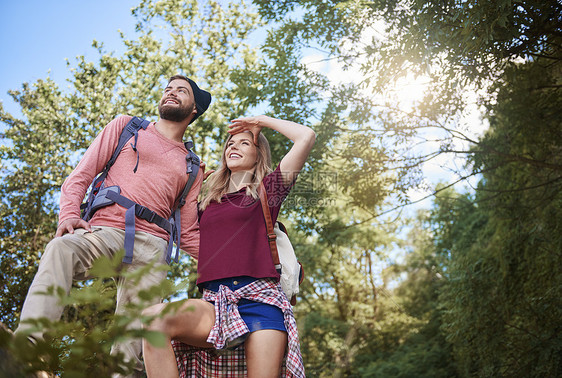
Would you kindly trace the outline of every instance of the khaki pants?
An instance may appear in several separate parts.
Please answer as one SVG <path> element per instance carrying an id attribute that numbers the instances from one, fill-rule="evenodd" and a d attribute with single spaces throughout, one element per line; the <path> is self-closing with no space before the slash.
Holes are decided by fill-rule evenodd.
<path id="1" fill-rule="evenodd" d="M 19 328 L 16 332 L 23 330 L 30 326 L 25 324 L 25 320 L 44 317 L 54 321 L 60 319 L 63 309 L 56 297 L 37 294 L 45 291 L 52 286 L 61 287 L 69 294 L 73 280 L 83 280 L 93 278 L 87 274 L 94 261 L 101 256 L 111 257 L 124 247 L 124 230 L 108 227 L 92 227 L 92 232 L 87 232 L 82 229 L 75 230 L 75 234 L 69 234 L 53 239 L 47 246 L 40 262 L 38 271 L 30 287 L 22 309 Z M 123 264 L 123 269 L 134 270 L 153 262 L 165 264 L 165 257 L 167 242 L 163 239 L 144 232 L 136 232 L 135 237 L 133 260 L 132 264 Z M 166 271 L 154 270 L 146 275 L 137 283 L 133 284 L 121 277 L 117 278 L 117 298 L 116 313 L 123 313 L 126 304 L 138 302 L 138 292 L 160 283 L 166 276 Z M 112 349 L 112 353 L 119 351 L 125 354 L 128 361 L 136 360 L 138 370 L 143 370 L 143 365 L 140 360 L 141 346 L 141 340 L 137 339 L 115 344 Z M 141 322 L 137 320 L 130 324 L 130 328 L 141 328 Z M 155 298 L 151 304 L 160 302 L 161 298 Z M 41 334 L 33 336 L 41 337 Z"/>

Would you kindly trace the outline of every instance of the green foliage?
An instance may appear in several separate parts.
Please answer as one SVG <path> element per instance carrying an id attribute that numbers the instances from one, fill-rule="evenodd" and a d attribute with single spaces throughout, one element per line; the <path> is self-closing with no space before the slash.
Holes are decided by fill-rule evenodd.
<path id="1" fill-rule="evenodd" d="M 364 355 L 365 348 L 378 338 L 379 325 L 377 321 L 380 303 L 379 292 L 376 284 L 377 276 L 376 266 L 394 240 L 392 235 L 395 225 L 390 224 L 387 229 L 375 229 L 368 219 L 369 215 L 356 208 L 353 215 L 345 211 L 345 204 L 348 199 L 343 193 L 338 192 L 338 201 L 324 208 L 317 218 L 316 234 L 302 241 L 294 236 L 295 244 L 305 268 L 306 276 L 306 283 L 302 285 L 303 297 L 295 309 L 296 315 L 300 323 L 301 348 L 307 373 L 314 376 L 349 375 L 357 375 L 357 365 L 363 363 L 359 357 Z M 350 227 L 351 219 L 358 222 L 364 220 L 366 224 Z"/>
<path id="2" fill-rule="evenodd" d="M 485 172 L 474 199 L 453 195 L 448 198 L 439 198 L 434 216 L 437 249 L 451 257 L 448 273 L 449 283 L 441 292 L 445 320 L 443 328 L 453 344 L 461 375 L 498 376 L 555 376 L 560 374 L 560 359 L 561 343 L 558 335 L 561 303 L 562 277 L 558 268 L 562 249 L 562 240 L 560 236 L 561 174 L 560 148 L 562 141 L 560 132 L 562 124 L 558 110 L 562 106 L 559 86 L 551 84 L 560 82 L 559 69 L 546 69 L 538 62 L 515 66 L 507 70 L 509 82 L 498 84 L 498 102 L 489 107 L 490 129 L 477 148 L 483 152 L 475 154 L 475 167 Z"/>
<path id="3" fill-rule="evenodd" d="M 430 229 L 428 213 L 420 212 L 417 218 L 410 222 L 411 226 L 404 249 L 408 251 L 405 262 L 400 265 L 396 264 L 388 267 L 384 273 L 385 284 L 377 288 L 380 294 L 376 323 L 376 330 L 368 340 L 365 348 L 359 352 L 356 363 L 358 375 L 368 377 L 390 376 L 443 377 L 457 376 L 450 346 L 440 328 L 442 322 L 438 297 L 439 291 L 446 283 L 443 273 L 447 264 L 447 258 L 436 253 L 433 243 L 433 234 Z M 395 288 L 387 288 L 394 282 Z"/>
<path id="4" fill-rule="evenodd" d="M 0 120 L 6 125 L 5 140 L 11 143 L 0 146 L 1 172 L 3 183 L 0 189 L 2 200 L 0 204 L 0 230 L 2 257 L 0 261 L 0 274 L 1 302 L 0 319 L 6 324 L 12 327 L 35 270 L 37 255 L 54 232 L 56 226 L 55 199 L 63 179 L 69 174 L 68 159 L 61 159 L 61 153 L 68 150 L 72 133 L 63 116 L 63 109 L 66 105 L 66 100 L 61 93 L 55 83 L 48 79 L 39 81 L 32 85 L 24 84 L 21 92 L 12 92 L 13 98 L 22 105 L 22 112 L 29 122 L 17 119 L 0 109 Z M 31 123 L 37 127 L 30 127 Z"/>
<path id="5" fill-rule="evenodd" d="M 288 51 L 297 58 L 305 50 L 323 53 L 325 60 L 336 62 L 346 68 L 356 68 L 363 75 L 362 79 L 340 78 L 351 84 L 345 98 L 338 98 L 343 109 L 338 115 L 349 114 L 342 124 L 336 124 L 334 136 L 343 134 L 364 136 L 363 143 L 342 151 L 333 151 L 330 145 L 323 145 L 333 156 L 343 152 L 351 169 L 383 177 L 390 171 L 392 179 L 371 190 L 385 197 L 390 194 L 402 204 L 410 202 L 406 193 L 414 187 L 424 187 L 421 165 L 442 155 L 472 159 L 476 153 L 488 153 L 482 149 L 469 150 L 465 146 L 480 147 L 480 142 L 468 133 L 460 121 L 474 102 L 473 94 L 479 88 L 480 104 L 494 104 L 499 90 L 508 79 L 516 62 L 541 60 L 541 66 L 561 63 L 560 42 L 562 5 L 556 0 L 519 2 L 503 1 L 453 2 L 431 1 L 294 1 L 276 2 L 255 1 L 264 17 L 278 22 L 285 17 L 289 19 L 278 28 L 278 34 L 269 34 L 268 43 L 276 42 L 276 51 Z M 410 106 L 391 99 L 393 86 L 399 78 L 421 76 L 427 84 L 424 98 Z M 310 83 L 326 102 L 336 98 L 335 92 L 342 87 L 328 90 L 326 84 L 311 79 Z M 462 179 L 479 173 L 459 167 L 454 172 Z M 293 69 L 300 72 L 300 78 L 307 79 L 306 68 L 295 65 Z M 271 58 L 283 69 L 284 58 L 271 54 Z M 365 167 L 370 167 L 372 172 L 365 172 Z M 333 129 L 327 128 L 329 136 Z"/>
<path id="6" fill-rule="evenodd" d="M 45 292 L 57 296 L 62 304 L 67 305 L 67 314 L 69 308 L 79 309 L 79 315 L 73 320 L 51 321 L 44 319 L 30 320 L 33 327 L 14 336 L 1 330 L 0 347 L 8 360 L 12 361 L 26 374 L 42 371 L 57 374 L 64 373 L 65 377 L 101 376 L 106 377 L 115 372 L 129 375 L 133 367 L 123 363 L 123 354 L 109 354 L 112 344 L 116 341 L 122 341 L 133 338 L 143 337 L 155 345 L 163 345 L 166 337 L 159 333 L 136 329 L 130 329 L 125 326 L 132 321 L 139 319 L 144 323 L 153 319 L 140 314 L 155 297 L 168 296 L 179 289 L 166 280 L 161 284 L 140 292 L 139 296 L 141 300 L 137 303 L 128 305 L 123 314 L 113 315 L 115 287 L 112 279 L 97 279 L 78 289 L 72 289 L 68 297 L 64 291 L 51 288 Z M 104 278 L 114 277 L 121 275 L 134 282 L 143 279 L 146 269 L 156 269 L 152 266 L 130 272 L 121 272 L 119 268 L 124 253 L 118 253 L 111 259 L 103 257 L 95 261 L 92 271 Z M 26 336 L 39 329 L 46 332 L 45 338 L 31 343 Z"/>
<path id="7" fill-rule="evenodd" d="M 481 147 L 491 153 L 477 155 L 476 164 L 486 169 L 475 200 L 462 199 L 454 202 L 439 199 L 435 219 L 439 231 L 438 248 L 452 256 L 449 270 L 450 284 L 442 292 L 445 321 L 444 328 L 454 346 L 462 375 L 503 376 L 555 376 L 560 374 L 560 352 L 559 321 L 561 314 L 562 276 L 559 269 L 562 247 L 560 228 L 561 191 L 560 148 L 562 141 L 560 134 L 561 120 L 557 110 L 561 105 L 560 88 L 544 84 L 552 82 L 551 71 L 542 69 L 541 77 L 533 75 L 538 66 L 527 64 L 513 69 L 512 80 L 499 90 L 498 103 L 490 108 L 490 130 L 482 140 Z"/>
<path id="8" fill-rule="evenodd" d="M 560 291 L 560 202 L 560 44 L 561 6 L 559 1 L 491 2 L 386 1 L 372 2 L 280 1 L 274 2 L 255 1 L 264 17 L 281 24 L 265 41 L 273 72 L 292 69 L 289 75 L 310 82 L 308 104 L 327 104 L 318 117 L 320 154 L 312 168 L 338 171 L 338 192 L 344 211 L 331 208 L 318 212 L 310 211 L 315 247 L 305 251 L 315 262 L 312 297 L 307 295 L 308 316 L 304 324 L 303 352 L 316 362 L 306 368 L 315 375 L 368 374 L 382 376 L 454 375 L 457 362 L 459 375 L 558 376 L 560 348 L 558 320 Z M 368 233 L 383 229 L 374 219 L 388 194 L 403 204 L 408 203 L 407 191 L 422 184 L 421 165 L 445 153 L 468 158 L 466 166 L 454 172 L 461 178 L 483 175 L 475 197 L 457 195 L 443 186 L 432 217 L 430 243 L 412 249 L 413 256 L 424 256 L 415 265 L 395 267 L 397 273 L 408 273 L 404 282 L 393 292 L 401 310 L 396 312 L 379 294 L 385 290 L 367 290 L 361 283 L 373 276 L 359 256 L 386 244 L 382 238 L 370 238 L 371 248 L 359 242 Z M 364 75 L 362 85 L 337 85 L 313 78 L 307 67 L 297 64 L 306 49 L 324 49 L 324 59 L 341 62 L 344 67 L 360 66 Z M 424 100 L 408 109 L 390 101 L 370 98 L 359 90 L 369 88 L 381 95 L 398 77 L 423 75 L 429 82 Z M 480 141 L 466 133 L 460 122 L 473 90 L 477 89 L 491 129 Z M 360 297 L 364 306 L 374 308 L 377 321 L 349 322 Z M 299 100 L 299 92 L 284 94 L 282 85 L 272 84 L 276 102 L 291 107 L 288 99 Z M 445 362 L 433 372 L 422 359 Z M 374 37 L 357 44 L 361 33 L 375 30 Z M 352 330 L 366 336 L 363 343 Z M 381 24 L 386 31 L 380 38 Z"/>

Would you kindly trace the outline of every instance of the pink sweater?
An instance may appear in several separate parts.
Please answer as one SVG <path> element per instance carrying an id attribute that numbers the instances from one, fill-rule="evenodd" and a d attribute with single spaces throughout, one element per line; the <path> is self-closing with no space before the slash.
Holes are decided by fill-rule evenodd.
<path id="1" fill-rule="evenodd" d="M 188 177 L 186 173 L 186 157 L 187 151 L 182 143 L 170 140 L 159 133 L 152 122 L 146 129 L 138 132 L 137 149 L 139 153 L 139 163 L 137 172 L 133 173 L 137 157 L 130 144 L 133 140 L 126 144 L 106 177 L 105 186 L 119 185 L 122 195 L 154 211 L 166 219 L 170 216 L 172 206 L 186 184 Z M 89 147 L 78 165 L 65 181 L 61 189 L 59 223 L 69 218 L 80 217 L 80 207 L 86 192 L 94 177 L 102 171 L 117 145 L 121 131 L 132 117 L 128 116 L 119 116 L 108 124 Z M 200 170 L 181 211 L 181 248 L 197 259 L 199 247 L 199 228 L 197 216 L 197 199 L 202 183 L 202 171 Z M 109 226 L 125 230 L 125 208 L 115 204 L 98 210 L 90 221 L 92 226 Z M 136 222 L 136 231 L 143 231 L 167 240 L 169 236 L 162 228 L 137 217 Z"/>

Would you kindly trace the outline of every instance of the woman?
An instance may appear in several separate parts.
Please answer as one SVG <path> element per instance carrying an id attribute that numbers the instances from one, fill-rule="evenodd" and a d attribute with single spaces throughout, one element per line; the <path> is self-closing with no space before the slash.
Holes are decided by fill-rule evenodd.
<path id="1" fill-rule="evenodd" d="M 184 301 L 177 311 L 169 311 L 171 304 L 159 304 L 146 309 L 144 315 L 159 315 L 147 328 L 165 333 L 168 338 L 198 347 L 232 348 L 244 341 L 248 377 L 278 377 L 288 343 L 287 370 L 291 376 L 304 376 L 295 322 L 291 307 L 279 284 L 279 274 L 274 267 L 267 239 L 265 222 L 258 196 L 258 188 L 263 183 L 267 193 L 272 219 L 276 220 L 282 202 L 287 196 L 315 141 L 315 133 L 306 126 L 265 116 L 234 119 L 229 127 L 229 136 L 223 150 L 220 169 L 209 178 L 200 206 L 200 230 L 201 234 L 197 284 L 203 292 L 203 299 L 189 299 Z M 154 347 L 144 340 L 143 344 L 145 365 L 148 377 L 178 377 L 174 350 L 169 342 L 162 348 Z M 281 161 L 275 171 L 271 172 L 271 156 L 267 140 L 260 132 L 265 127 L 277 131 L 295 143 Z"/>

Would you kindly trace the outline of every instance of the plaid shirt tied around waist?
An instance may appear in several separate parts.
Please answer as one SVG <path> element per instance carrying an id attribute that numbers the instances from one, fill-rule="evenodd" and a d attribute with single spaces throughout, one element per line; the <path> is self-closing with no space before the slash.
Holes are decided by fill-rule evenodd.
<path id="1" fill-rule="evenodd" d="M 303 363 L 299 344 L 297 327 L 292 308 L 286 297 L 283 293 L 280 284 L 274 280 L 269 279 L 259 279 L 234 291 L 223 285 L 219 286 L 219 291 L 215 292 L 205 289 L 203 293 L 203 300 L 215 303 L 215 323 L 206 342 L 212 343 L 216 349 L 223 349 L 227 343 L 243 335 L 249 331 L 238 310 L 238 302 L 241 298 L 276 306 L 282 310 L 284 317 L 284 324 L 288 333 L 288 350 L 286 358 L 287 375 L 295 377 L 305 377 Z"/>

